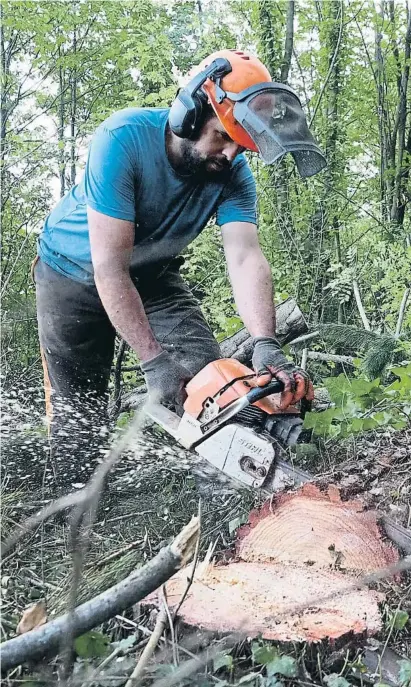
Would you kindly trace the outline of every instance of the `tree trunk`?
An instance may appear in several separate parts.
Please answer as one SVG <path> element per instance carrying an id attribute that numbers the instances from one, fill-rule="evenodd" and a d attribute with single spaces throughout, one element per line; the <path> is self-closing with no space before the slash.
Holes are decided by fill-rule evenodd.
<path id="1" fill-rule="evenodd" d="M 71 163 L 70 170 L 70 180 L 71 186 L 74 186 L 76 182 L 76 120 L 77 98 L 77 73 L 75 65 L 72 69 L 70 81 L 71 99 L 70 126 L 70 159 Z M 76 27 L 74 27 L 73 40 L 73 55 L 76 56 L 77 48 L 77 40 Z"/>
<path id="2" fill-rule="evenodd" d="M 65 196 L 65 173 L 66 169 L 65 152 L 65 137 L 64 133 L 65 125 L 65 100 L 64 77 L 64 69 L 60 63 L 58 71 L 59 77 L 59 110 L 58 115 L 59 119 L 58 130 L 58 142 L 59 152 L 58 156 L 59 166 L 60 190 L 60 197 Z M 58 56 L 61 60 L 61 49 L 59 45 L 58 52 Z"/>

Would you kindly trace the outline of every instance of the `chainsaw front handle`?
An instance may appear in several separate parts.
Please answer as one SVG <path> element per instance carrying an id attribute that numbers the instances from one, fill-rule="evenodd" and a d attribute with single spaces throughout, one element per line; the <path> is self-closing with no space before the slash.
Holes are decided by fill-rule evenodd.
<path id="1" fill-rule="evenodd" d="M 271 382 L 267 386 L 260 387 L 255 387 L 247 393 L 246 397 L 249 403 L 252 404 L 272 394 L 281 393 L 284 389 L 284 384 L 278 380 Z"/>

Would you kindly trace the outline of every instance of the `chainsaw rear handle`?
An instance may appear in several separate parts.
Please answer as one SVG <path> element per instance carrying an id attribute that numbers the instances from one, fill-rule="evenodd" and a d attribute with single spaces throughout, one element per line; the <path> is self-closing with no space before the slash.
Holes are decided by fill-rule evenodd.
<path id="1" fill-rule="evenodd" d="M 246 397 L 250 404 L 252 404 L 272 394 L 281 393 L 284 389 L 284 384 L 277 380 L 272 382 L 265 386 L 261 387 L 256 387 L 247 393 Z"/>

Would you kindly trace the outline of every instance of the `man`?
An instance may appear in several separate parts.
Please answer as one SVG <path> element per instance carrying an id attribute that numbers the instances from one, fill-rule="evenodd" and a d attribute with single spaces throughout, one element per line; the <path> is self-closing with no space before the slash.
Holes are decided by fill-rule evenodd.
<path id="1" fill-rule="evenodd" d="M 258 152 L 268 164 L 291 152 L 303 177 L 319 172 L 326 162 L 309 131 L 297 96 L 286 86 L 272 83 L 269 72 L 257 58 L 240 51 L 222 50 L 201 62 L 189 84 L 179 93 L 171 109 L 128 109 L 115 113 L 99 126 L 91 143 L 84 178 L 63 198 L 46 220 L 39 242 L 39 259 L 35 267 L 38 319 L 49 413 L 53 415 L 51 431 L 63 476 L 67 471 L 67 454 L 75 454 L 75 471 L 87 469 L 87 457 L 94 456 L 103 442 L 107 391 L 116 331 L 125 339 L 141 361 L 149 393 L 181 411 L 187 381 L 211 361 L 220 357 L 220 350 L 196 302 L 179 274 L 179 254 L 202 230 L 213 215 L 221 229 L 228 269 L 239 314 L 254 340 L 253 366 L 263 386 L 274 376 L 284 383 L 283 407 L 313 392 L 308 376 L 285 358 L 275 337 L 275 316 L 270 268 L 259 247 L 256 224 L 256 196 L 254 180 L 242 152 L 246 149 Z"/>

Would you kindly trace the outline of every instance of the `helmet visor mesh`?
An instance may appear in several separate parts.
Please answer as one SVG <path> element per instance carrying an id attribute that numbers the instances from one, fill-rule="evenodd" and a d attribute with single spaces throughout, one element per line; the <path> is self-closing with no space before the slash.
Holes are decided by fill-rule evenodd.
<path id="1" fill-rule="evenodd" d="M 317 144 L 308 127 L 304 113 L 297 97 L 286 91 L 270 89 L 255 93 L 243 100 L 235 103 L 233 113 L 236 120 L 247 132 L 253 140 L 257 147 L 263 160 L 268 164 L 275 162 L 287 153 L 291 153 L 295 160 L 301 177 L 308 177 L 314 175 L 326 166 L 326 159 Z"/>

